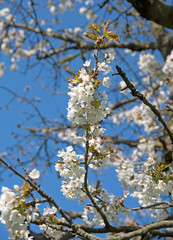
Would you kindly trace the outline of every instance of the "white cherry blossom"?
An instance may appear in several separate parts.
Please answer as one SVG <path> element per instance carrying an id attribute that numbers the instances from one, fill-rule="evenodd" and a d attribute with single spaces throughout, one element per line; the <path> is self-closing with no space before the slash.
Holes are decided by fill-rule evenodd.
<path id="1" fill-rule="evenodd" d="M 35 180 L 36 178 L 37 180 L 40 176 L 40 173 L 37 169 L 33 169 L 29 174 L 29 177 Z"/>

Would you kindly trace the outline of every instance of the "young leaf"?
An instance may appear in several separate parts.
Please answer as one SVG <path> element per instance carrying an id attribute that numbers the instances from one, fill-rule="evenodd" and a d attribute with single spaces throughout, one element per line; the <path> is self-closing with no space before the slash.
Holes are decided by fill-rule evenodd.
<path id="1" fill-rule="evenodd" d="M 90 39 L 95 40 L 97 39 L 96 35 L 90 33 L 86 33 L 82 36 L 84 36 Z"/>
<path id="2" fill-rule="evenodd" d="M 119 41 L 120 43 L 119 38 L 118 34 L 114 33 L 108 33 L 105 37 L 110 40 L 114 40 L 113 39 L 117 41 L 118 43 Z"/>
<path id="3" fill-rule="evenodd" d="M 104 31 L 104 32 L 108 30 L 111 19 L 105 24 Z"/>
<path id="4" fill-rule="evenodd" d="M 89 27 L 89 28 L 96 31 L 100 34 L 100 30 L 98 25 L 94 24 L 90 26 Z"/>

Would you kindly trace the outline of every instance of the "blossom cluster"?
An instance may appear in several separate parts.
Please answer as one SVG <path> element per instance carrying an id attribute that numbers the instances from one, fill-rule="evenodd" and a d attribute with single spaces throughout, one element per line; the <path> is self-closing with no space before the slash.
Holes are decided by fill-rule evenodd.
<path id="1" fill-rule="evenodd" d="M 0 205 L 1 219 L 0 217 L 1 222 L 5 225 L 10 234 L 9 238 L 15 239 L 17 237 L 28 240 L 34 239 L 31 237 L 29 237 L 28 224 L 30 221 L 35 219 L 35 214 L 32 214 L 34 213 L 30 211 L 30 215 L 26 218 L 23 214 L 22 215 L 18 209 L 19 205 L 19 201 L 18 194 L 15 193 L 11 190 L 6 187 L 2 187 L 2 192 L 0 200 Z M 15 185 L 14 187 L 16 192 L 20 190 L 19 186 Z"/>
<path id="2" fill-rule="evenodd" d="M 173 184 L 172 179 L 167 176 L 166 172 L 163 171 L 160 166 L 154 159 L 148 158 L 148 160 L 141 166 L 139 163 L 139 167 L 135 167 L 133 160 L 127 159 L 116 164 L 118 167 L 116 171 L 119 179 L 122 185 L 127 188 L 131 191 L 134 191 L 129 195 L 138 199 L 140 205 L 145 207 L 159 203 L 162 201 L 162 195 L 169 195 L 172 191 Z M 162 219 L 168 216 L 168 212 L 161 208 L 159 209 L 150 209 L 150 207 L 147 211 L 149 215 L 153 218 Z"/>
<path id="3" fill-rule="evenodd" d="M 27 59 L 35 55 L 37 52 L 45 50 L 47 45 L 46 41 L 41 41 L 36 44 L 35 47 L 31 47 L 27 48 L 23 46 L 26 40 L 26 34 L 24 30 L 22 29 L 17 30 L 15 27 L 11 27 L 9 31 L 7 33 L 6 28 L 6 21 L 10 23 L 13 23 L 10 21 L 15 20 L 15 17 L 11 13 L 9 8 L 3 8 L 0 12 L 0 28 L 1 34 L 0 32 L 1 47 L 1 51 L 5 54 L 10 56 L 10 60 L 11 64 L 10 71 L 16 71 L 18 68 L 17 62 L 22 58 L 26 58 Z M 0 76 L 2 76 L 2 70 L 4 70 L 5 69 L 1 67 Z M 15 51 L 12 49 L 16 49 Z"/>
<path id="4" fill-rule="evenodd" d="M 123 109 L 123 111 L 114 113 L 111 117 L 116 124 L 119 125 L 123 122 L 127 121 L 129 124 L 134 123 L 139 126 L 143 126 L 147 136 L 140 137 L 136 148 L 132 152 L 131 159 L 123 156 L 123 154 L 120 155 L 120 159 L 115 160 L 113 164 L 118 167 L 116 171 L 120 182 L 125 187 L 132 191 L 131 196 L 138 199 L 141 206 L 149 206 L 162 201 L 162 197 L 167 195 L 172 194 L 172 171 L 172 167 L 169 171 L 164 171 L 164 162 L 162 170 L 161 164 L 158 163 L 161 158 L 159 151 L 156 149 L 162 149 L 163 146 L 155 136 L 162 128 L 159 124 L 155 116 L 149 108 L 141 102 L 140 104 L 136 104 L 128 109 Z M 173 50 L 167 57 L 164 64 L 159 63 L 152 54 L 141 54 L 139 58 L 138 65 L 141 72 L 141 76 L 143 77 L 143 81 L 147 87 L 142 92 L 149 100 L 154 105 L 159 109 L 164 108 L 167 101 L 169 101 L 169 97 L 173 90 L 172 86 L 173 62 Z M 168 215 L 167 211 L 161 208 L 159 209 L 150 208 L 147 211 L 150 216 L 154 218 L 163 218 Z M 169 112 L 165 113 L 166 118 L 169 117 Z M 172 130 L 172 124 L 167 126 Z M 152 93 L 154 88 L 154 94 Z"/>
<path id="5" fill-rule="evenodd" d="M 84 68 L 81 68 L 79 72 L 79 80 L 81 80 L 81 82 L 75 86 L 72 82 L 69 85 L 70 90 L 72 91 L 67 94 L 71 97 L 70 98 L 68 105 L 68 113 L 67 118 L 74 124 L 92 124 L 92 125 L 96 124 L 105 119 L 106 115 L 110 112 L 110 108 L 106 107 L 107 101 L 102 101 L 98 99 L 99 95 L 95 95 L 95 79 L 90 76 Z M 103 62 L 103 63 L 99 64 L 99 65 L 98 69 L 103 71 L 106 74 L 110 72 L 110 68 L 106 67 L 109 66 Z M 90 62 L 88 62 L 83 65 L 89 67 Z M 105 94 L 101 96 L 105 98 L 106 98 Z"/>
<path id="6" fill-rule="evenodd" d="M 108 194 L 108 193 L 105 189 L 101 188 L 103 189 L 96 189 L 95 192 L 99 192 L 98 193 L 94 199 L 100 209 L 103 209 L 103 211 L 109 222 L 114 223 L 114 224 L 118 222 L 119 218 L 119 215 L 123 213 L 124 214 L 128 215 L 128 212 L 125 212 L 125 208 L 123 207 L 123 203 L 128 194 L 128 192 L 125 192 L 123 198 L 120 197 L 120 198 L 115 197 L 113 194 Z M 83 216 L 82 216 L 85 223 L 90 226 L 98 226 L 103 227 L 105 224 L 102 217 L 101 216 L 96 208 L 93 207 L 95 206 L 86 206 L 84 209 Z M 101 202 L 100 200 L 101 198 L 102 200 Z"/>
<path id="7" fill-rule="evenodd" d="M 141 173 L 137 175 L 137 189 L 130 195 L 133 197 L 137 198 L 141 206 L 148 206 L 157 203 L 161 202 L 161 195 L 167 195 L 172 194 L 172 192 L 173 184 L 172 179 L 166 178 L 166 173 L 163 172 L 163 176 L 162 179 L 158 173 L 157 174 L 157 169 L 159 165 L 156 165 L 155 161 L 149 158 L 144 164 L 141 170 Z M 149 209 L 148 212 L 152 218 L 163 219 L 168 216 L 168 212 L 164 209 L 158 209 L 152 210 L 154 209 Z M 156 175 L 158 174 L 159 176 Z"/>
<path id="8" fill-rule="evenodd" d="M 31 44 L 27 42 L 27 31 L 25 25 L 19 29 L 15 27 L 16 19 L 9 7 L 6 7 L 0 10 L 0 37 L 1 45 L 0 43 L 1 50 L 4 54 L 10 56 L 10 64 L 11 62 L 10 70 L 12 72 L 17 70 L 19 66 L 18 63 L 21 59 L 28 59 L 33 57 L 37 55 L 44 56 L 49 53 L 53 54 L 54 51 L 52 50 L 51 45 L 47 39 L 42 39 L 37 38 L 36 42 Z M 61 2 L 59 5 L 59 10 L 58 9 L 54 1 L 48 1 L 48 8 L 50 12 L 54 15 L 56 15 L 58 11 L 61 11 L 64 8 L 61 6 L 65 6 L 65 8 L 73 8 L 73 2 L 69 1 Z M 39 19 L 40 28 L 44 31 L 44 35 L 49 38 L 56 34 L 53 28 L 47 25 L 45 20 Z M 64 29 L 61 34 L 64 38 L 69 37 L 76 37 L 83 31 L 79 26 L 73 30 L 71 29 Z M 27 21 L 31 27 L 31 31 L 35 32 L 40 31 L 39 28 L 35 28 L 36 20 L 31 15 Z M 3 61 L 0 65 L 0 77 L 3 75 L 5 68 Z M 32 9 L 32 4 L 29 0 L 28 7 Z M 8 32 L 6 27 L 9 23 Z M 62 41 L 62 44 L 66 43 Z M 55 17 L 54 21 L 57 18 Z"/>
<path id="9" fill-rule="evenodd" d="M 92 7 L 94 3 L 92 0 L 80 1 L 77 0 L 73 1 L 70 0 L 66 1 L 61 0 L 58 4 L 53 0 L 50 1 L 47 1 L 47 8 L 49 13 L 53 15 L 53 21 L 54 27 L 51 28 L 46 19 L 42 19 L 36 20 L 34 14 L 27 15 L 27 22 L 29 25 L 29 30 L 27 25 L 23 24 L 19 29 L 15 27 L 15 24 L 18 24 L 16 17 L 11 10 L 9 6 L 5 7 L 0 10 L 0 38 L 1 44 L 0 44 L 2 52 L 10 57 L 10 61 L 11 65 L 10 67 L 10 71 L 16 71 L 19 66 L 18 62 L 23 58 L 27 59 L 31 58 L 35 56 L 44 57 L 48 54 L 54 54 L 54 51 L 49 41 L 49 37 L 56 36 L 57 30 L 55 31 L 57 25 L 60 21 L 57 17 L 58 13 L 64 13 L 67 9 L 74 10 L 75 8 L 74 4 L 77 2 L 80 2 L 86 5 L 79 8 L 79 14 L 84 15 L 90 20 L 96 19 L 96 15 Z M 75 39 L 79 38 L 79 34 L 83 31 L 79 26 L 74 29 L 70 29 L 59 30 L 61 35 L 62 45 L 66 45 L 66 39 L 71 37 Z M 37 37 L 36 43 L 33 37 L 32 40 L 32 44 L 27 41 L 27 30 L 36 33 L 44 34 L 47 38 L 43 39 L 42 37 L 41 40 Z M 32 2 L 28 0 L 27 5 L 28 9 L 32 9 Z M 3 75 L 4 69 L 1 65 L 0 70 L 0 77 Z M 39 23 L 40 27 L 36 27 Z M 8 25 L 8 31 L 6 30 Z"/>
<path id="10" fill-rule="evenodd" d="M 163 73 L 167 75 L 169 78 L 171 83 L 172 81 L 173 83 L 173 49 L 170 54 L 167 56 L 166 61 L 163 67 Z"/>
<path id="11" fill-rule="evenodd" d="M 63 13 L 69 9 L 72 10 L 74 10 L 75 6 L 74 5 L 75 2 L 83 2 L 83 0 L 77 0 L 73 1 L 69 0 L 61 0 L 59 4 L 56 4 L 54 0 L 53 2 L 52 0 L 48 2 L 48 8 L 50 12 L 52 15 L 56 15 L 58 12 Z M 91 8 L 93 5 L 93 1 L 91 0 L 87 0 L 85 1 L 84 2 L 86 7 L 82 7 L 79 9 L 79 13 L 82 15 L 86 15 L 87 19 L 93 19 L 97 16 Z"/>
<path id="12" fill-rule="evenodd" d="M 170 95 L 173 90 L 172 83 L 173 79 L 172 78 L 173 60 L 172 62 L 173 56 L 173 50 L 167 57 L 165 63 L 161 65 L 155 58 L 152 54 L 141 54 L 139 58 L 138 65 L 140 70 L 143 77 L 143 81 L 147 84 L 147 90 L 143 90 L 142 93 L 151 101 L 153 105 L 157 106 L 158 108 L 163 107 L 168 100 Z M 119 124 L 123 121 L 128 121 L 129 123 L 133 121 L 136 125 L 143 126 L 146 133 L 150 134 L 154 132 L 159 129 L 159 126 L 155 116 L 147 106 L 142 103 L 138 105 L 135 105 L 129 109 L 121 112 L 117 112 L 114 114 L 112 114 L 112 119 L 114 123 Z M 153 91 L 156 87 L 155 94 L 153 94 Z M 154 97 L 157 96 L 157 98 Z"/>
<path id="13" fill-rule="evenodd" d="M 111 155 L 110 151 L 104 147 L 101 137 L 105 130 L 100 125 L 100 121 L 104 120 L 110 110 L 107 106 L 107 97 L 105 93 L 98 90 L 100 82 L 105 87 L 110 87 L 110 77 L 104 76 L 113 71 L 109 65 L 114 58 L 112 51 L 108 53 L 105 53 L 104 61 L 98 61 L 96 69 L 91 70 L 91 59 L 85 62 L 83 67 L 79 69 L 78 74 L 74 79 L 69 79 L 69 86 L 70 90 L 69 94 L 70 98 L 68 106 L 68 120 L 72 121 L 74 126 L 81 126 L 84 130 L 82 135 L 73 130 L 72 132 L 68 130 L 65 132 L 68 136 L 59 134 L 59 136 L 67 139 L 70 133 L 72 133 L 71 142 L 74 144 L 80 143 L 85 149 L 88 148 L 87 159 L 86 158 L 86 153 L 83 155 L 77 155 L 72 146 L 67 147 L 66 151 L 62 150 L 58 152 L 58 157 L 60 157 L 61 161 L 56 162 L 55 168 L 66 181 L 62 181 L 62 191 L 66 198 L 73 200 L 76 198 L 83 203 L 86 199 L 91 200 L 88 195 L 84 186 L 86 173 L 88 169 L 96 170 L 101 169 L 106 163 L 110 161 Z M 101 209 L 104 206 L 105 215 L 109 213 L 109 219 L 111 222 L 115 222 L 119 213 L 121 212 L 121 200 L 115 197 L 113 194 L 109 195 L 106 190 L 90 185 L 87 181 L 87 187 L 94 200 Z M 101 226 L 104 225 L 103 219 L 95 207 L 90 207 L 86 206 L 83 215 L 83 219 L 87 224 L 92 225 L 97 224 Z M 97 83 L 96 70 L 103 74 L 103 80 L 99 80 L 98 86 Z M 93 216 L 91 221 L 89 215 Z M 88 141 L 88 146 L 85 145 Z"/>
<path id="14" fill-rule="evenodd" d="M 18 185 L 14 185 L 14 191 L 6 187 L 1 188 L 2 193 L 0 199 L 0 209 L 1 215 L 0 220 L 6 227 L 10 235 L 9 236 L 10 239 L 17 239 L 32 240 L 33 238 L 30 233 L 29 228 L 29 223 L 32 223 L 37 220 L 40 220 L 39 228 L 44 231 L 45 236 L 58 240 L 63 234 L 59 229 L 58 231 L 58 224 L 56 229 L 52 228 L 50 224 L 53 220 L 58 222 L 58 219 L 56 215 L 57 211 L 56 207 L 52 206 L 53 207 L 45 207 L 44 206 L 42 216 L 39 207 L 40 204 L 33 201 L 29 201 L 31 196 L 29 196 L 30 191 L 35 190 L 33 189 L 31 190 L 30 186 L 25 181 L 23 185 L 24 186 L 20 187 Z M 34 181 L 39 178 L 40 174 L 39 170 L 33 169 L 29 174 L 30 179 L 33 179 Z M 65 220 L 61 219 L 61 223 Z"/>
<path id="15" fill-rule="evenodd" d="M 82 194 L 81 191 L 82 186 L 84 179 L 85 168 L 80 166 L 80 160 L 83 160 L 83 156 L 81 155 L 77 155 L 75 151 L 74 152 L 72 146 L 70 146 L 66 148 L 66 151 L 62 150 L 58 152 L 58 157 L 59 157 L 64 160 L 62 161 L 57 162 L 55 166 L 55 170 L 60 172 L 60 176 L 64 177 L 67 180 L 62 182 L 62 191 L 66 198 L 72 200 L 78 197 Z"/>

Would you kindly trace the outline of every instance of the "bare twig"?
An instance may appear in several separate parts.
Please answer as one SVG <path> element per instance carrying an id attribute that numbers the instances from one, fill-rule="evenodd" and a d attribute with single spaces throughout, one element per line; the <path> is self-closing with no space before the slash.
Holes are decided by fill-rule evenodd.
<path id="1" fill-rule="evenodd" d="M 126 76 L 126 73 L 122 71 L 122 69 L 117 65 L 116 64 L 116 68 L 118 72 L 118 73 L 122 78 L 126 84 L 129 89 L 131 90 L 131 94 L 135 97 L 136 97 L 142 101 L 145 105 L 149 107 L 154 114 L 158 117 L 158 119 L 162 124 L 167 133 L 168 134 L 171 141 L 173 144 L 173 135 L 171 131 L 164 120 L 163 119 L 160 112 L 156 107 L 156 106 L 152 104 L 152 103 L 148 101 L 146 97 L 135 88 L 135 87 Z M 116 74 L 111 74 L 114 75 Z"/>
<path id="2" fill-rule="evenodd" d="M 173 206 L 172 204 L 166 201 L 161 201 L 163 202 L 153 204 L 151 205 L 146 206 L 142 206 L 135 208 L 126 208 L 131 211 L 136 211 L 146 209 L 152 208 L 157 209 L 162 209 L 166 208 L 166 209 Z"/>

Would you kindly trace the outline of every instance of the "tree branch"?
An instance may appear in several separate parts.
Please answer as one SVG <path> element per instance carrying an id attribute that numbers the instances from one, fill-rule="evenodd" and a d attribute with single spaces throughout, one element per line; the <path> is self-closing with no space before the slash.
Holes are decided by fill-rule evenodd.
<path id="1" fill-rule="evenodd" d="M 122 139 L 116 136 L 112 136 L 104 135 L 102 137 L 104 138 L 104 142 L 116 144 L 122 144 L 126 145 L 130 147 L 137 147 L 138 143 L 139 145 L 139 140 L 134 140 Z"/>
<path id="2" fill-rule="evenodd" d="M 154 22 L 167 28 L 173 29 L 173 7 L 166 4 L 163 1 L 159 0 L 126 0 L 131 3 L 135 9 L 139 12 L 141 16 L 148 20 L 154 21 Z"/>
<path id="3" fill-rule="evenodd" d="M 134 96 L 139 98 L 145 105 L 149 107 L 154 114 L 158 117 L 158 119 L 162 124 L 170 139 L 173 144 L 173 135 L 171 131 L 164 120 L 163 119 L 159 111 L 156 107 L 155 105 L 154 105 L 146 99 L 146 97 L 135 88 L 135 87 L 129 80 L 126 76 L 126 73 L 123 72 L 121 68 L 117 65 L 116 64 L 116 68 L 118 72 L 118 73 L 122 78 L 126 84 L 129 89 L 131 90 L 131 94 Z M 111 75 L 117 75 L 115 74 L 117 73 L 113 74 Z"/>
<path id="4" fill-rule="evenodd" d="M 9 169 L 22 179 L 31 185 L 40 195 L 46 199 L 47 199 L 48 202 L 53 204 L 57 209 L 59 213 L 60 213 L 62 217 L 64 217 L 69 224 L 73 224 L 72 223 L 71 217 L 70 219 L 63 210 L 59 206 L 51 196 L 46 193 L 34 182 L 25 177 L 16 170 L 10 165 L 7 163 L 2 159 L 0 159 L 1 164 L 2 163 Z"/>
<path id="5" fill-rule="evenodd" d="M 135 237 L 144 235 L 149 232 L 153 232 L 151 231 L 156 230 L 162 228 L 172 228 L 173 226 L 173 221 L 170 221 L 165 220 L 157 222 L 156 222 L 143 226 L 142 228 L 132 232 L 124 234 L 114 237 L 111 238 L 111 240 L 126 240 L 131 239 Z M 169 235 L 169 232 L 168 233 Z M 172 233 L 171 234 L 172 236 Z"/>
<path id="6" fill-rule="evenodd" d="M 72 49 L 86 50 L 87 51 L 95 49 L 94 44 L 86 44 L 81 38 L 77 37 L 68 37 L 64 35 L 63 34 L 63 33 L 52 32 L 51 35 L 45 31 L 38 28 L 35 28 L 25 24 L 17 23 L 11 21 L 11 22 L 0 19 L 0 22 L 6 27 L 12 27 L 21 29 L 38 34 L 51 38 L 59 39 L 72 44 L 76 44 L 76 45 L 68 47 L 69 48 L 64 47 L 60 48 L 59 47 L 50 53 L 46 53 L 42 58 L 40 55 L 38 59 L 51 57 L 52 55 L 56 55 L 61 52 Z M 158 48 L 157 43 L 158 42 L 152 42 L 142 43 L 138 41 L 134 41 L 136 42 L 131 42 L 127 43 L 127 42 L 122 43 L 110 42 L 106 42 L 102 45 L 99 46 L 100 49 L 115 48 L 115 47 L 120 48 L 125 48 L 129 49 L 133 51 L 141 51 L 145 50 L 150 49 L 154 50 Z"/>

